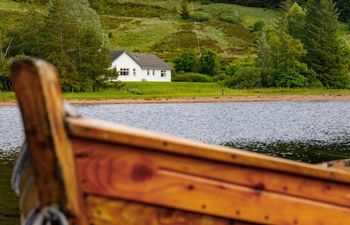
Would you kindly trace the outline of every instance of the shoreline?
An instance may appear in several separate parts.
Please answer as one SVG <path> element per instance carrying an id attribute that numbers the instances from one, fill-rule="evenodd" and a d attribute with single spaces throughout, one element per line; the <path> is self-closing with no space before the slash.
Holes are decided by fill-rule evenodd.
<path id="1" fill-rule="evenodd" d="M 341 101 L 350 101 L 350 95 L 277 95 L 275 96 L 233 96 L 211 97 L 194 97 L 166 98 L 162 97 L 149 99 L 142 99 L 144 98 L 134 99 L 127 98 L 123 99 L 103 99 L 99 100 L 77 99 L 69 99 L 65 101 L 69 103 L 75 105 L 97 105 L 120 104 L 160 104 L 183 103 L 217 103 L 240 102 L 318 102 Z M 0 101 L 0 106 L 17 106 L 17 101 Z"/>

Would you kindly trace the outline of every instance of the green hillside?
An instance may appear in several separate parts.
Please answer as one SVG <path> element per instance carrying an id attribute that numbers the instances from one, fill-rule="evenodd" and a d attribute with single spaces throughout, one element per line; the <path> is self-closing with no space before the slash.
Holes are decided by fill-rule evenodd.
<path id="1" fill-rule="evenodd" d="M 253 35 L 249 29 L 255 22 L 262 20 L 266 25 L 265 30 L 273 29 L 276 18 L 280 15 L 279 11 L 270 9 L 247 7 L 230 4 L 214 4 L 202 5 L 198 3 L 191 3 L 191 13 L 203 15 L 210 20 L 202 22 L 183 21 L 178 14 L 179 5 L 178 1 L 162 0 L 90 0 L 92 5 L 100 15 L 101 21 L 108 34 L 108 49 L 123 49 L 136 52 L 151 52 L 156 54 L 168 61 L 172 61 L 179 53 L 190 49 L 198 51 L 198 43 L 201 48 L 211 49 L 218 52 L 223 62 L 228 63 L 239 60 L 249 59 L 256 54 L 255 40 Z M 0 0 L 0 29 L 8 28 L 10 26 L 16 26 L 17 22 L 21 21 L 28 6 L 26 3 L 19 3 L 9 0 Z M 339 31 L 350 44 L 350 37 L 347 25 L 341 24 Z M 239 20 L 239 22 L 228 22 L 227 18 L 231 18 Z M 46 12 L 44 6 L 36 5 L 44 12 Z"/>
<path id="2" fill-rule="evenodd" d="M 224 62 L 229 62 L 239 59 L 252 57 L 255 52 L 254 38 L 249 29 L 254 23 L 260 20 L 264 21 L 268 29 L 272 29 L 279 12 L 275 10 L 247 7 L 229 4 L 217 4 L 201 5 L 197 3 L 192 3 L 192 11 L 197 13 L 200 12 L 210 17 L 209 21 L 193 23 L 194 22 L 181 20 L 178 14 L 178 6 L 173 1 L 161 0 L 134 0 L 106 1 L 92 0 L 92 4 L 99 14 L 102 22 L 106 30 L 109 34 L 109 40 L 108 45 L 109 49 L 123 49 L 138 52 L 153 52 L 166 59 L 171 60 L 181 52 L 189 49 L 198 50 L 198 41 L 201 48 L 207 48 L 218 51 Z M 0 0 L 0 29 L 10 25 L 15 26 L 16 22 L 20 21 L 27 7 L 26 3 L 17 3 L 10 0 Z M 228 22 L 222 20 L 222 15 L 231 15 L 237 17 L 241 20 L 241 24 L 236 24 Z M 342 25 L 340 30 L 346 38 L 350 40 L 346 25 Z M 45 7 L 39 6 L 44 10 Z"/>

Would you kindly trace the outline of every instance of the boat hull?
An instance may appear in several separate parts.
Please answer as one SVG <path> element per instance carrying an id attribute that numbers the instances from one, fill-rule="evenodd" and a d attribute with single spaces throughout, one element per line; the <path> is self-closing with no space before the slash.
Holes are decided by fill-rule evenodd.
<path id="1" fill-rule="evenodd" d="M 60 220 L 59 224 L 82 225 L 167 225 L 190 224 L 198 225 L 225 224 L 245 225 L 250 224 L 294 225 L 348 225 L 350 220 L 350 173 L 341 166 L 349 163 L 332 163 L 327 166 L 311 165 L 218 146 L 210 145 L 166 135 L 82 117 L 71 108 L 64 109 L 56 70 L 46 62 L 35 60 L 23 60 L 14 63 L 11 68 L 12 78 L 22 114 L 28 146 L 27 154 L 23 154 L 14 175 L 14 186 L 21 198 L 22 225 L 41 224 L 36 221 L 51 221 Z"/>

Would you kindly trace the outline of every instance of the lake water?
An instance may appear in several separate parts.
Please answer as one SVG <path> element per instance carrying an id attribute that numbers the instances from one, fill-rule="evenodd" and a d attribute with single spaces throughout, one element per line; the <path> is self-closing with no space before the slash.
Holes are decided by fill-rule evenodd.
<path id="1" fill-rule="evenodd" d="M 271 103 L 226 103 L 194 104 L 160 104 L 138 105 L 113 105 L 79 106 L 75 107 L 86 116 L 176 135 L 209 143 L 224 145 L 231 147 L 246 149 L 265 154 L 313 163 L 345 158 L 350 158 L 350 102 L 312 102 L 298 103 L 275 102 Z M 17 209 L 18 200 L 11 190 L 9 182 L 14 159 L 24 138 L 18 107 L 0 107 L 0 225 L 17 225 L 19 213 Z"/>

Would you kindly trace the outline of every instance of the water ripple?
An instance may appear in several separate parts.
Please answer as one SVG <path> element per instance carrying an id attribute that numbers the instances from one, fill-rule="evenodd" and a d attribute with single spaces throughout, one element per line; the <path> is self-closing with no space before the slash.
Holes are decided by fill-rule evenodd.
<path id="1" fill-rule="evenodd" d="M 315 143 L 327 143 L 318 146 L 328 146 L 343 143 L 345 147 L 349 143 L 350 131 L 350 102 L 273 102 L 271 103 L 219 103 L 197 104 L 153 104 L 131 105 L 111 105 L 77 106 L 79 111 L 86 116 L 162 132 L 214 144 L 223 144 L 234 147 L 249 148 L 255 151 L 265 149 L 267 153 L 280 143 L 310 143 L 316 147 Z M 14 107 L 0 107 L 0 151 L 5 155 L 17 151 L 23 139 L 23 131 L 18 109 Z"/>

